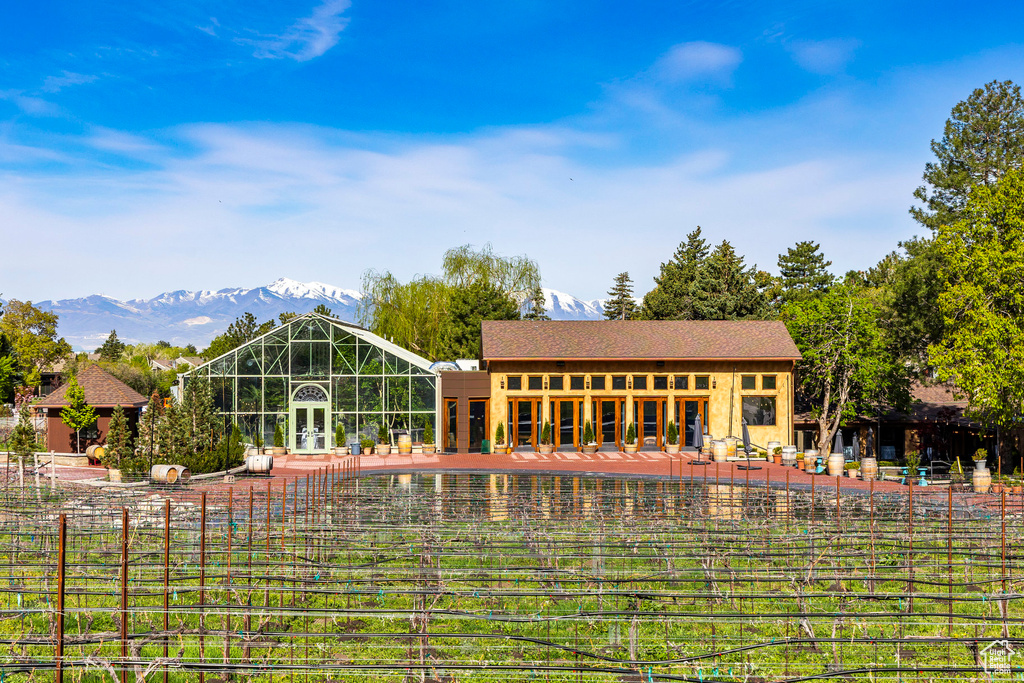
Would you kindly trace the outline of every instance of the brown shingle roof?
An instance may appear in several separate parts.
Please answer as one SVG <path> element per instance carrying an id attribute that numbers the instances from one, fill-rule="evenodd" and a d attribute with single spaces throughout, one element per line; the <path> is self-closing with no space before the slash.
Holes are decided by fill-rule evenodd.
<path id="1" fill-rule="evenodd" d="M 670 360 L 763 359 L 798 360 L 801 355 L 783 323 L 778 321 L 483 321 L 482 326 L 482 355 L 485 360 L 516 360 L 569 359 L 612 360 L 666 359 Z"/>
<path id="2" fill-rule="evenodd" d="M 89 365 L 78 372 L 77 377 L 78 382 L 84 390 L 86 402 L 90 405 L 96 407 L 112 407 L 116 405 L 140 407 L 146 405 L 148 400 L 140 394 L 96 365 Z M 65 384 L 33 406 L 37 408 L 60 408 L 68 405 L 64 398 L 69 384 Z"/>

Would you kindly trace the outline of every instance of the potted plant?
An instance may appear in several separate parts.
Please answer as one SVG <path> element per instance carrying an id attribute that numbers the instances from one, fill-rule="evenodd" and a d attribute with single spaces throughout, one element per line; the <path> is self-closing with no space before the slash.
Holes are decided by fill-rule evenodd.
<path id="1" fill-rule="evenodd" d="M 549 421 L 545 420 L 542 427 L 540 435 L 540 442 L 538 448 L 538 452 L 545 454 L 549 454 L 553 452 L 551 429 Z"/>
<path id="2" fill-rule="evenodd" d="M 505 438 L 505 431 L 503 422 L 498 422 L 495 432 L 495 453 L 507 453 L 508 449 Z"/>
<path id="3" fill-rule="evenodd" d="M 1010 488 L 1010 492 L 1014 494 L 1019 494 L 1024 493 L 1024 487 L 1022 484 L 1021 476 L 1019 468 L 1015 468 L 1013 475 L 1007 478 L 1008 479 L 1007 483 Z"/>
<path id="4" fill-rule="evenodd" d="M 436 450 L 436 446 L 434 442 L 434 434 L 432 424 L 428 418 L 425 423 L 424 430 L 422 450 L 423 453 L 434 453 Z"/>
<path id="5" fill-rule="evenodd" d="M 772 455 L 774 464 L 778 465 L 782 465 L 782 457 L 783 451 L 781 446 L 776 446 L 773 450 Z"/>
<path id="6" fill-rule="evenodd" d="M 666 452 L 670 454 L 676 454 L 680 452 L 679 435 L 674 421 L 670 421 L 667 428 L 667 439 Z"/>
<path id="7" fill-rule="evenodd" d="M 275 425 L 273 440 L 272 455 L 285 455 L 287 451 L 285 447 L 284 434 L 280 424 Z"/>
<path id="8" fill-rule="evenodd" d="M 585 421 L 583 439 L 583 452 L 590 454 L 596 453 L 598 447 L 591 421 Z"/>
<path id="9" fill-rule="evenodd" d="M 362 450 L 362 455 L 368 455 L 372 454 L 373 450 L 374 444 L 373 440 L 366 436 L 360 437 L 360 446 Z"/>
<path id="10" fill-rule="evenodd" d="M 906 469 L 906 481 L 911 482 L 916 480 L 918 476 L 918 468 L 920 465 L 921 458 L 919 453 L 915 451 L 909 451 L 904 457 Z"/>
<path id="11" fill-rule="evenodd" d="M 343 424 L 339 422 L 335 431 L 335 442 L 334 455 L 348 455 L 348 449 L 345 444 L 346 438 L 346 432 Z"/>
<path id="12" fill-rule="evenodd" d="M 624 447 L 624 452 L 629 453 L 637 453 L 637 435 L 635 422 L 630 422 L 627 428 Z"/>
<path id="13" fill-rule="evenodd" d="M 795 462 L 794 466 L 798 469 L 803 469 L 804 452 L 797 452 L 795 455 Z"/>
<path id="14" fill-rule="evenodd" d="M 376 449 L 378 455 L 390 455 L 391 447 L 388 437 L 388 432 L 384 424 L 379 424 L 377 432 L 377 445 Z"/>
<path id="15" fill-rule="evenodd" d="M 850 478 L 859 478 L 860 474 L 860 467 L 859 463 L 855 462 L 849 462 L 844 465 L 844 470 L 846 471 L 846 475 Z"/>

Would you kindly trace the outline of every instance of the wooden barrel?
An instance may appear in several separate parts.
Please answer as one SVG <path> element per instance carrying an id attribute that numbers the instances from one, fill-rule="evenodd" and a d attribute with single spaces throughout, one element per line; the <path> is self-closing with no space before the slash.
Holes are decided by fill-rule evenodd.
<path id="1" fill-rule="evenodd" d="M 988 493 L 992 483 L 991 474 L 987 468 L 977 468 L 973 471 L 972 480 L 975 493 Z"/>
<path id="2" fill-rule="evenodd" d="M 711 442 L 713 458 L 715 462 L 727 462 L 728 459 L 726 442 L 722 440 L 715 440 Z"/>
<path id="3" fill-rule="evenodd" d="M 170 465 L 177 471 L 177 483 L 182 484 L 186 484 L 190 481 L 191 475 L 190 471 L 187 467 L 180 465 Z"/>
<path id="4" fill-rule="evenodd" d="M 174 485 L 178 480 L 178 472 L 174 465 L 161 464 L 152 466 L 150 474 L 151 481 L 155 483 Z"/>
<path id="5" fill-rule="evenodd" d="M 398 454 L 411 454 L 412 450 L 412 446 L 411 435 L 407 434 L 399 434 L 397 440 Z"/>
<path id="6" fill-rule="evenodd" d="M 740 439 L 733 437 L 726 437 L 725 441 L 726 447 L 726 454 L 727 458 L 736 457 L 738 444 L 740 441 Z"/>
<path id="7" fill-rule="evenodd" d="M 861 476 L 864 481 L 868 481 L 877 477 L 878 467 L 876 457 L 863 457 L 861 460 Z"/>
<path id="8" fill-rule="evenodd" d="M 101 461 L 105 455 L 105 447 L 101 445 L 91 445 L 86 449 L 86 454 L 91 460 Z"/>
<path id="9" fill-rule="evenodd" d="M 252 474 L 269 474 L 273 467 L 273 457 L 269 455 L 251 455 L 246 458 L 245 462 L 248 472 Z"/>
<path id="10" fill-rule="evenodd" d="M 805 471 L 815 471 L 817 460 L 819 456 L 819 451 L 816 449 L 808 449 L 804 451 L 804 467 Z"/>
<path id="11" fill-rule="evenodd" d="M 843 453 L 831 453 L 828 458 L 828 472 L 830 476 L 842 476 L 844 471 L 845 463 L 845 457 Z"/>

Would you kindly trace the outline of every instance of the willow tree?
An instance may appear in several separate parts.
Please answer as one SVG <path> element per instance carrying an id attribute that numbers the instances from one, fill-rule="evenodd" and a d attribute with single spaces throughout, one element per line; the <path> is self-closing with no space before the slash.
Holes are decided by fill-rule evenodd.
<path id="1" fill-rule="evenodd" d="M 517 311 L 530 299 L 531 294 L 540 289 L 540 276 L 537 264 L 524 255 L 506 257 L 496 254 L 488 243 L 476 251 L 470 244 L 448 250 L 442 258 L 442 276 L 423 275 L 404 284 L 388 271 L 368 271 L 363 275 L 362 288 L 363 295 L 358 310 L 359 323 L 372 332 L 433 361 L 450 354 L 451 345 L 443 332 L 450 326 L 452 304 L 458 294 L 464 294 L 474 288 L 511 301 Z M 504 310 L 504 306 L 496 305 L 493 310 Z"/>

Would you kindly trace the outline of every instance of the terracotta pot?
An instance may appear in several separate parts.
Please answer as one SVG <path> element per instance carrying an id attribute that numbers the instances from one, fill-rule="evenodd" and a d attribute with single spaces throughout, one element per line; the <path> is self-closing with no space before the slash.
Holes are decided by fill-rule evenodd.
<path id="1" fill-rule="evenodd" d="M 362 449 L 362 454 L 365 455 L 371 455 L 373 451 L 373 447 L 366 447 Z"/>
<path id="2" fill-rule="evenodd" d="M 846 471 L 848 477 L 856 479 L 860 477 L 860 473 L 858 469 L 851 469 Z"/>
<path id="3" fill-rule="evenodd" d="M 991 492 L 997 494 L 1003 492 L 1003 483 L 991 483 Z"/>
<path id="4" fill-rule="evenodd" d="M 552 444 L 540 444 L 538 447 L 538 452 L 542 454 L 549 454 L 553 453 L 554 448 Z"/>
<path id="5" fill-rule="evenodd" d="M 436 449 L 436 444 L 423 444 L 421 448 L 423 454 L 431 454 L 435 453 Z"/>
<path id="6" fill-rule="evenodd" d="M 637 444 L 625 444 L 623 447 L 623 452 L 628 453 L 637 453 Z"/>
<path id="7" fill-rule="evenodd" d="M 680 451 L 680 444 L 667 444 L 665 448 L 665 452 L 669 454 L 678 454 Z"/>
<path id="8" fill-rule="evenodd" d="M 781 465 L 783 460 L 783 454 L 781 453 L 775 453 L 777 454 L 773 454 L 773 458 L 774 464 L 779 465 Z"/>
<path id="9" fill-rule="evenodd" d="M 1024 486 L 1016 485 L 1012 487 L 1012 493 L 1015 494 L 1019 494 L 1024 493 Z"/>
<path id="10" fill-rule="evenodd" d="M 593 454 L 597 452 L 598 446 L 597 444 L 586 444 L 582 446 L 582 452 L 586 454 Z"/>

